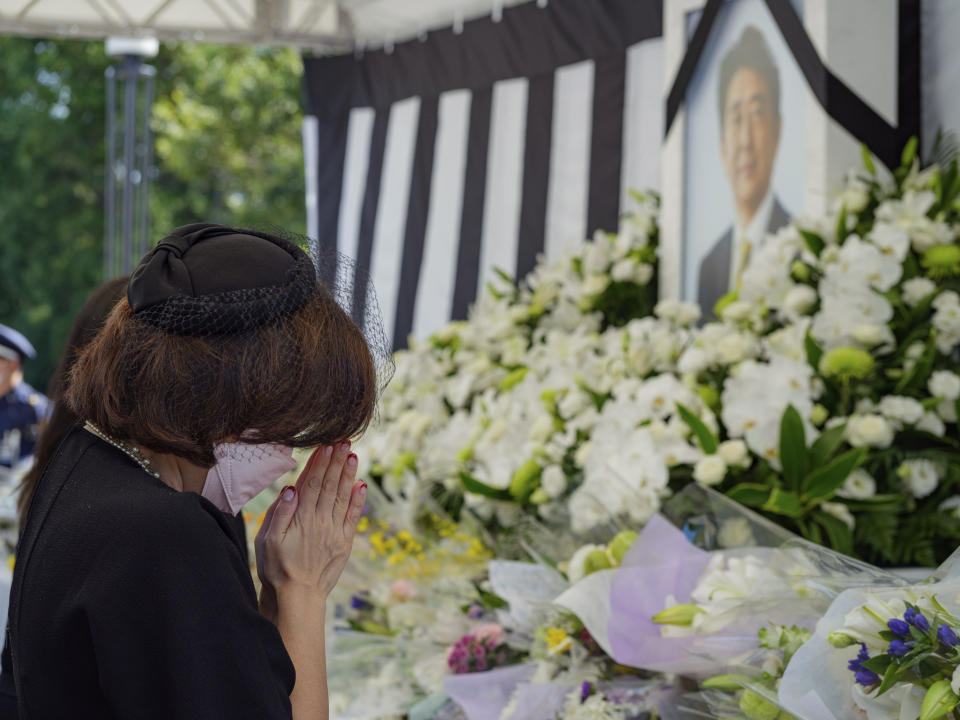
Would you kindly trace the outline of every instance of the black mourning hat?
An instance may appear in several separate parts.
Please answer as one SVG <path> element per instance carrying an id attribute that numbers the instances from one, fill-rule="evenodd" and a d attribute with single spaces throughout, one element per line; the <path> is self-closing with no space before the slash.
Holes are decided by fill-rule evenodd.
<path id="1" fill-rule="evenodd" d="M 317 280 L 315 267 L 307 254 L 289 240 L 263 232 L 207 223 L 198 223 L 177 228 L 144 257 L 129 280 L 127 298 L 135 316 L 153 326 L 175 334 L 202 336 L 233 334 L 251 330 L 294 312 L 304 305 L 315 291 Z"/>

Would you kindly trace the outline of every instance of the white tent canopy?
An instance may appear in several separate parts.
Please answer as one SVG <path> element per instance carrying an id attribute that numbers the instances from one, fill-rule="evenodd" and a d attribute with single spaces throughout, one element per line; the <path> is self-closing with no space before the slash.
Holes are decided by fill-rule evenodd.
<path id="1" fill-rule="evenodd" d="M 524 0 L 0 0 L 0 33 L 45 37 L 63 36 L 95 39 L 110 36 L 146 36 L 166 40 L 186 40 L 223 43 L 262 43 L 314 48 L 323 51 L 341 51 L 357 48 L 382 46 L 410 39 L 436 28 L 454 25 L 487 14 L 497 15 L 505 5 L 517 4 Z"/>

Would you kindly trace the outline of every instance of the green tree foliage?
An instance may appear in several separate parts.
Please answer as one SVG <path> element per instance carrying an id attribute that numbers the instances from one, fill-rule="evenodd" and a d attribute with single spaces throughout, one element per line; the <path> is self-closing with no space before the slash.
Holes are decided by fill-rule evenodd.
<path id="1" fill-rule="evenodd" d="M 301 233 L 305 232 L 304 179 L 301 137 L 302 112 L 300 98 L 301 59 L 294 51 L 260 47 L 181 44 L 162 47 L 156 62 L 158 91 L 153 113 L 157 177 L 152 188 L 151 209 L 153 228 L 160 230 L 202 220 L 241 225 L 276 225 Z"/>
<path id="2" fill-rule="evenodd" d="M 105 94 L 105 70 L 115 60 L 105 56 L 102 42 L 0 38 L 0 156 L 4 168 L 0 181 L 0 321 L 22 330 L 37 347 L 39 357 L 27 366 L 27 381 L 43 389 L 57 362 L 77 309 L 102 279 Z M 301 147 L 300 58 L 293 50 L 177 44 L 162 46 L 159 56 L 150 62 L 158 69 L 152 122 L 155 135 L 155 175 L 151 191 L 151 236 L 154 241 L 174 226 L 202 220 L 242 225 L 276 225 L 304 232 L 304 185 Z"/>

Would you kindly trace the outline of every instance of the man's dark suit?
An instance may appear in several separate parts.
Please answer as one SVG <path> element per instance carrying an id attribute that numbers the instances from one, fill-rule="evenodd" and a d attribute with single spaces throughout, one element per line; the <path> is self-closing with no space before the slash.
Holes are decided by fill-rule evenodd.
<path id="1" fill-rule="evenodd" d="M 701 262 L 699 271 L 698 300 L 705 318 L 712 316 L 713 308 L 717 301 L 729 291 L 731 256 L 733 249 L 733 229 L 731 226 L 719 239 Z M 774 195 L 772 209 L 767 229 L 767 233 L 775 233 L 789 222 L 790 216 Z"/>

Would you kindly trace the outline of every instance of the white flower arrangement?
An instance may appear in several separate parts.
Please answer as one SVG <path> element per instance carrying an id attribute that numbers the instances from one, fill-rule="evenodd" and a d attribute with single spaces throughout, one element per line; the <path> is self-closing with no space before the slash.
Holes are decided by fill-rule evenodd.
<path id="1" fill-rule="evenodd" d="M 933 564 L 960 541 L 960 518 L 938 512 L 960 484 L 960 443 L 956 438 L 960 350 L 960 248 L 953 228 L 958 226 L 957 170 L 920 169 L 908 152 L 904 166 L 883 181 L 872 171 L 851 175 L 830 216 L 798 219 L 756 249 L 738 291 L 717 304 L 718 319 L 696 327 L 702 313 L 695 304 L 655 299 L 658 201 L 654 193 L 640 196 L 615 233 L 599 232 L 581 247 L 552 262 L 542 262 L 519 284 L 502 275 L 487 288 L 466 321 L 456 322 L 397 355 L 397 376 L 384 396 L 380 421 L 364 441 L 371 475 L 389 491 L 406 495 L 427 489 L 455 514 L 461 506 L 484 520 L 495 533 L 517 519 L 518 511 L 583 536 L 619 522 L 642 523 L 657 512 L 666 498 L 690 482 L 718 488 L 808 538 L 877 562 Z M 917 470 L 919 459 L 936 464 L 937 473 Z M 899 538 L 923 534 L 924 543 L 900 542 Z M 932 533 L 918 528 L 936 515 Z"/>

